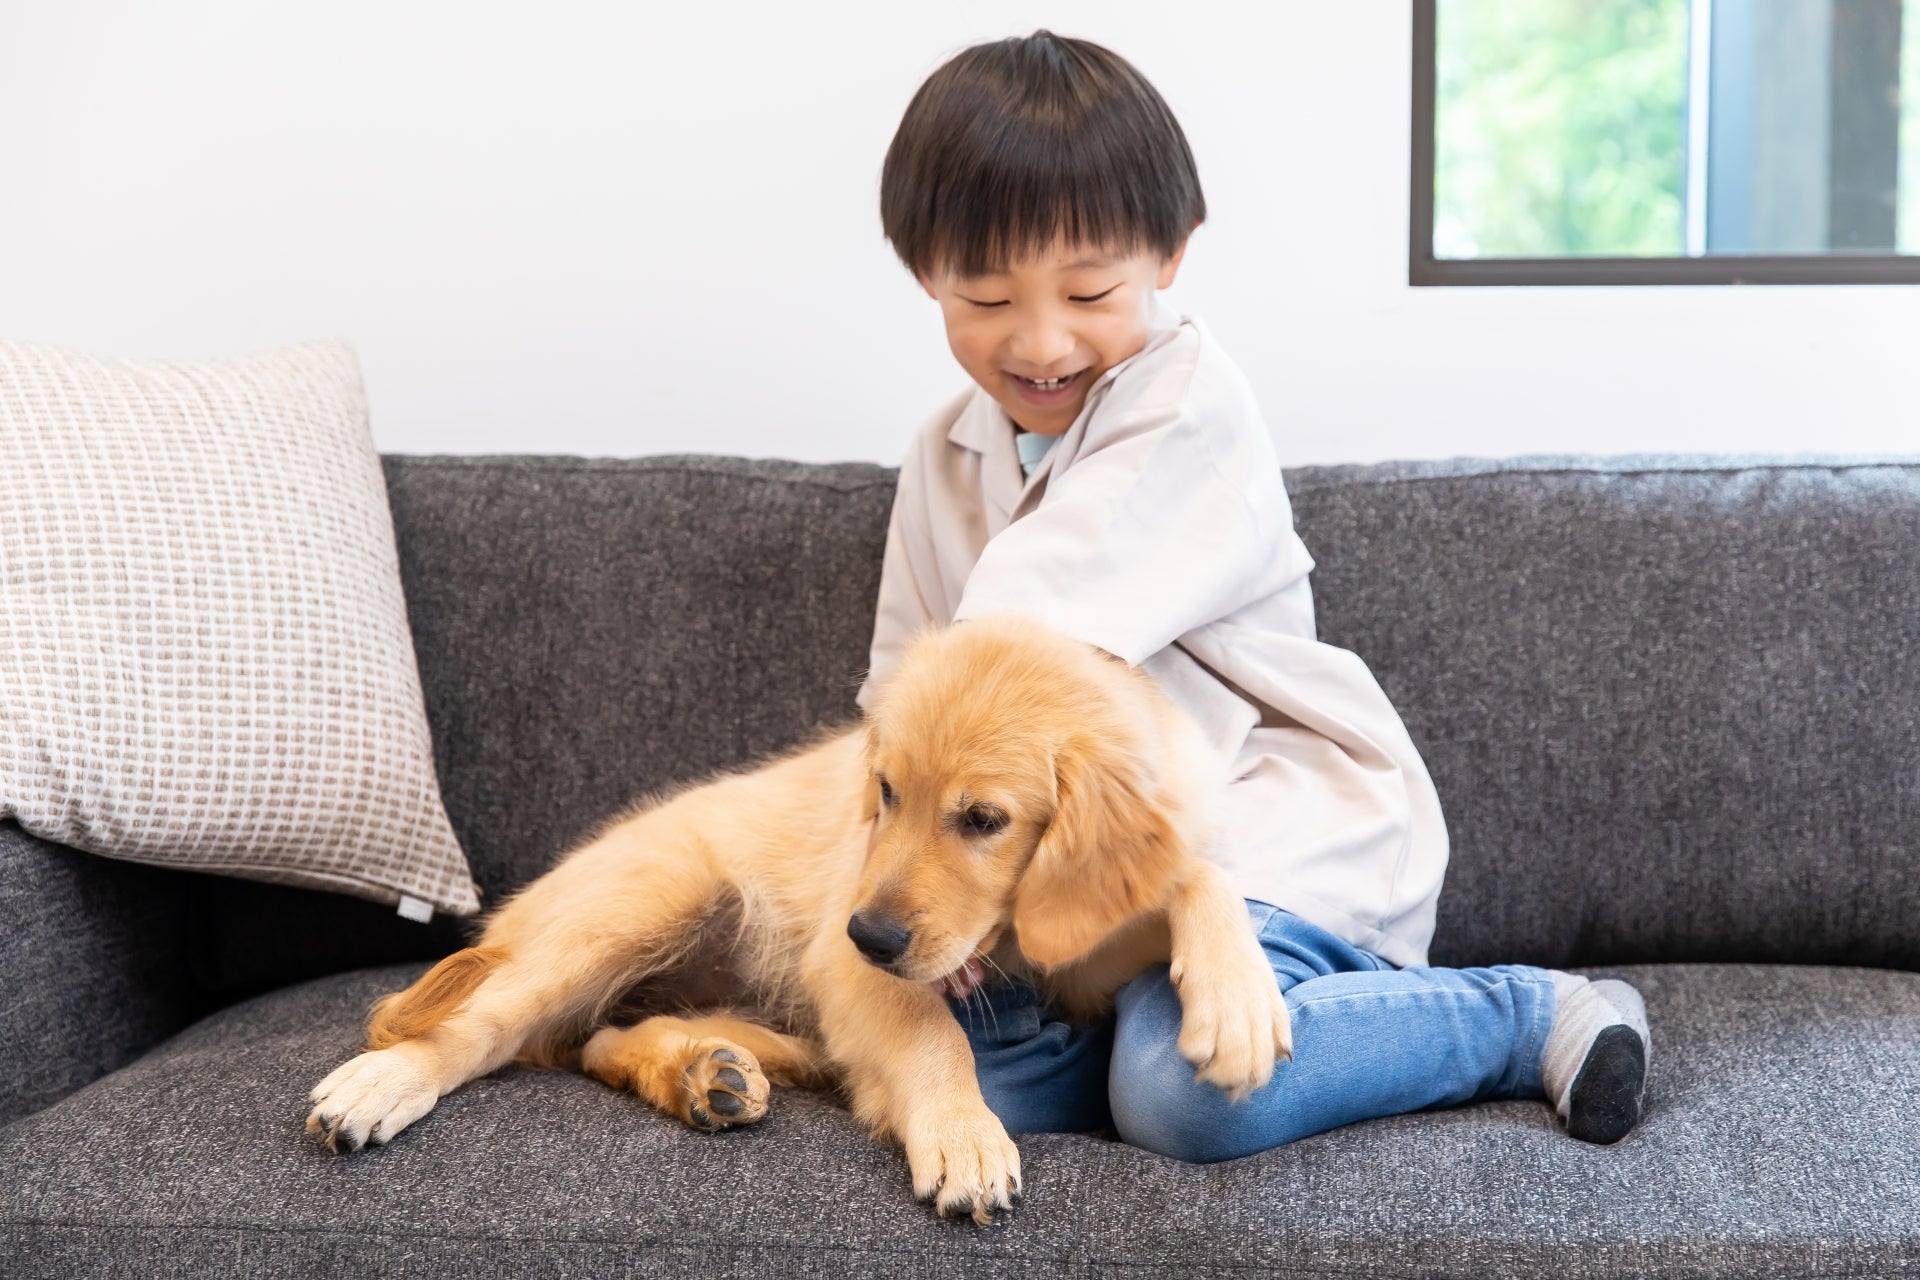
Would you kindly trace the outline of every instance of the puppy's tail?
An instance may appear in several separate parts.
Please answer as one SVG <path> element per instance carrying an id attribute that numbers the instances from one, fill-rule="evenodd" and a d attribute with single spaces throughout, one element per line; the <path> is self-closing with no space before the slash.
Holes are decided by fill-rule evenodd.
<path id="1" fill-rule="evenodd" d="M 369 1018 L 366 1040 L 368 1050 L 378 1050 L 428 1034 L 459 1010 L 484 979 L 509 957 L 505 949 L 496 947 L 468 948 L 443 959 L 405 991 L 386 996 L 373 1005 Z"/>

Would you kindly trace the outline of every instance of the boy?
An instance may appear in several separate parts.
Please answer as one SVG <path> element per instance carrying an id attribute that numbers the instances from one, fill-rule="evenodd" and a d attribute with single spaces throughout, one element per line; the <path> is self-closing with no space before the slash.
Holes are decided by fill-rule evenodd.
<path id="1" fill-rule="evenodd" d="M 1160 303 L 1206 210 L 1190 149 L 1167 105 L 1131 65 L 1102 47 L 1044 32 L 967 49 L 937 70 L 914 96 L 889 150 L 882 177 L 882 226 L 900 258 L 941 309 L 951 351 L 975 384 L 931 417 L 909 446 L 892 512 L 864 705 L 914 631 L 998 610 L 1021 611 L 1149 671 L 1236 764 L 1220 861 L 1242 894 L 1293 1016 L 1294 1058 L 1238 1105 L 1194 1076 L 1177 1051 L 1181 1007 L 1163 965 L 1122 990 L 1111 1025 L 1073 1028 L 1049 1019 L 1029 989 L 990 987 L 986 1009 L 954 1003 L 972 1038 L 984 1097 L 1013 1133 L 1115 1128 L 1128 1143 L 1204 1162 L 1247 1154 L 1360 1119 L 1490 1098 L 1546 1097 L 1576 1137 L 1603 1143 L 1623 1138 L 1640 1116 L 1649 1042 L 1642 1001 L 1630 985 L 1519 965 L 1462 970 L 1425 967 L 1448 850 L 1439 798 L 1401 721 L 1359 657 L 1315 641 L 1307 551 L 1295 533 L 1275 454 L 1250 387 L 1202 324 Z"/>

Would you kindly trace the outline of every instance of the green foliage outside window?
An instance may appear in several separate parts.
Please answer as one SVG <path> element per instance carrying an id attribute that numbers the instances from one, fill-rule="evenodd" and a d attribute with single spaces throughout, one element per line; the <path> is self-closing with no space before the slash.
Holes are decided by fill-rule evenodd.
<path id="1" fill-rule="evenodd" d="M 1438 0 L 1434 248 L 1439 257 L 1671 256 L 1684 253 L 1685 99 L 1688 80 L 1688 5 L 1685 0 Z"/>

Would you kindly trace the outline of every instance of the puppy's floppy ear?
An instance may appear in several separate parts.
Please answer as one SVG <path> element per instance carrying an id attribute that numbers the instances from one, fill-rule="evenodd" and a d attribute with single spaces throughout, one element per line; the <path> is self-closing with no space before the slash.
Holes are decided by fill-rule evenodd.
<path id="1" fill-rule="evenodd" d="M 862 820 L 867 826 L 866 859 L 871 859 L 878 841 L 879 829 L 879 814 L 881 806 L 881 795 L 878 781 L 869 775 L 865 783 L 862 813 Z"/>
<path id="2" fill-rule="evenodd" d="M 882 804 L 880 785 L 871 766 L 872 754 L 872 732 L 869 728 L 867 750 L 863 757 L 863 764 L 866 768 L 866 775 L 862 784 L 862 792 L 860 818 L 868 826 L 867 857 L 871 859 L 878 837 L 879 815 Z"/>
<path id="3" fill-rule="evenodd" d="M 1163 903 L 1186 852 L 1165 810 L 1150 798 L 1148 780 L 1139 760 L 1123 746 L 1088 735 L 1076 735 L 1055 757 L 1056 812 L 1016 890 L 1012 917 L 1021 951 L 1036 964 L 1053 968 L 1084 956 L 1131 919 Z"/>

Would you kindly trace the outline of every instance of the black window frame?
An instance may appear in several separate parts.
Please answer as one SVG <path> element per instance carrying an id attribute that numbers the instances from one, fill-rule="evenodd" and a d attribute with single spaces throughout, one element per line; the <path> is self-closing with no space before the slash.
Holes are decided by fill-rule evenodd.
<path id="1" fill-rule="evenodd" d="M 1413 0 L 1412 139 L 1409 284 L 1413 286 L 1518 286 L 1545 285 L 1920 284 L 1920 254 L 1837 252 L 1818 255 L 1721 255 L 1661 258 L 1617 257 L 1436 259 L 1432 249 L 1437 81 L 1437 0 Z"/>

